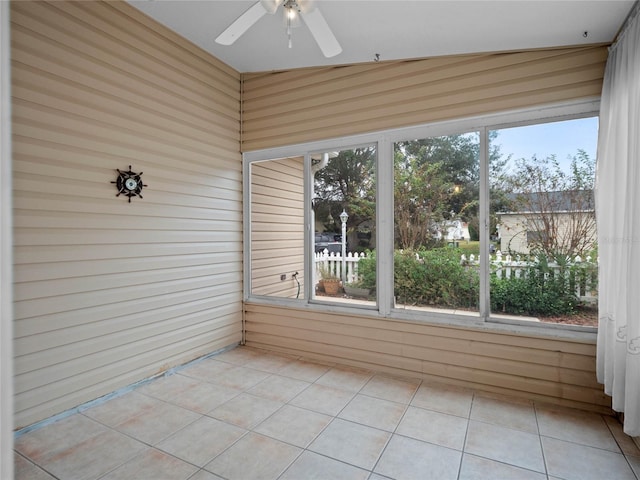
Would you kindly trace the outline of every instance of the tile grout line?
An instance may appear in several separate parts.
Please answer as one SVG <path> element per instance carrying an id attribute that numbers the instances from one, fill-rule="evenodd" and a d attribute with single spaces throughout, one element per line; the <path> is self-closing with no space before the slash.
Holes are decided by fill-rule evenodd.
<path id="1" fill-rule="evenodd" d="M 214 417 L 209 415 L 215 409 L 235 399 L 240 395 L 244 393 L 256 398 L 264 398 L 249 393 L 247 391 L 277 374 L 270 371 L 261 370 L 251 367 L 246 366 L 251 360 L 240 365 L 236 363 L 228 362 L 236 367 L 241 367 L 263 372 L 270 375 L 252 385 L 242 389 L 238 395 L 216 407 L 203 415 L 208 417 L 236 427 L 241 428 L 246 431 L 242 435 L 222 450 L 207 461 L 200 469 L 218 476 L 223 477 L 217 473 L 214 473 L 206 469 L 206 466 L 225 453 L 251 433 L 271 438 L 271 437 L 255 432 L 254 429 L 270 418 L 282 409 L 288 402 L 283 404 L 274 412 L 265 418 L 249 428 L 244 428 Z M 302 450 L 295 458 L 278 476 L 278 478 L 297 460 L 304 450 Z M 291 361 L 298 361 L 300 357 L 296 357 Z M 277 441 L 277 439 L 272 439 Z"/>
<path id="2" fill-rule="evenodd" d="M 109 431 L 122 435 L 138 442 L 145 447 L 142 451 L 131 456 L 118 465 L 111 468 L 108 472 L 100 473 L 91 478 L 99 479 L 105 477 L 115 470 L 130 462 L 135 458 L 151 450 L 158 451 L 195 468 L 195 472 L 187 476 L 185 480 L 193 478 L 200 472 L 204 471 L 209 473 L 213 473 L 206 469 L 207 465 L 226 452 L 242 440 L 246 438 L 249 433 L 260 435 L 297 448 L 301 450 L 295 456 L 275 478 L 281 478 L 306 451 L 332 460 L 336 462 L 351 466 L 367 472 L 369 478 L 375 475 L 383 476 L 374 472 L 379 465 L 382 458 L 388 450 L 391 440 L 396 436 L 412 439 L 414 437 L 398 434 L 399 427 L 406 417 L 410 407 L 427 410 L 438 413 L 445 413 L 427 408 L 412 405 L 424 383 L 421 378 L 407 403 L 402 403 L 404 410 L 392 430 L 387 430 L 349 419 L 340 417 L 352 403 L 356 397 L 361 396 L 394 403 L 400 403 L 363 392 L 377 375 L 384 377 L 383 373 L 367 370 L 370 374 L 369 378 L 356 391 L 346 390 L 352 397 L 334 414 L 330 415 L 303 407 L 291 404 L 293 400 L 314 385 L 343 389 L 339 387 L 317 383 L 321 378 L 335 368 L 339 369 L 342 365 L 325 366 L 329 368 L 312 382 L 278 373 L 287 366 L 280 367 L 277 371 L 264 370 L 246 365 L 253 360 L 250 360 L 242 364 L 223 362 L 235 368 L 240 367 L 258 371 L 267 374 L 265 378 L 248 387 L 239 389 L 235 396 L 220 405 L 231 403 L 240 395 L 244 393 L 261 400 L 270 398 L 248 392 L 253 388 L 273 377 L 281 377 L 308 383 L 304 388 L 286 401 L 273 412 L 249 428 L 245 428 L 211 416 L 211 412 L 220 406 L 219 405 L 204 413 L 173 403 L 177 399 L 172 394 L 169 400 L 156 397 L 148 393 L 137 392 L 145 397 L 197 414 L 196 418 L 171 433 L 167 434 L 160 440 L 152 444 L 134 437 L 130 433 L 121 432 L 114 426 L 110 426 L 95 418 L 89 416 L 87 410 L 92 407 L 101 405 L 93 405 L 75 413 L 80 413 L 81 416 L 102 426 Z M 352 464 L 309 449 L 315 440 L 327 430 L 337 419 L 388 433 L 389 436 L 376 459 L 371 469 Z M 170 453 L 159 447 L 161 443 L 193 425 L 204 417 L 214 419 L 221 422 L 245 430 L 241 435 L 225 448 L 205 462 L 200 466 Z M 330 417 L 328 423 L 303 447 L 254 431 L 261 425 L 283 410 L 284 406 L 289 406 Z M 583 439 L 582 435 L 578 440 L 566 440 L 547 435 L 542 435 L 539 422 L 545 418 L 540 416 L 542 409 L 539 413 L 539 408 L 536 402 L 531 401 L 544 467 L 544 475 L 540 472 L 506 462 L 493 459 L 479 455 L 469 453 L 468 455 L 486 459 L 509 466 L 520 468 L 543 475 L 550 476 L 548 462 L 545 453 L 543 443 L 543 437 L 557 440 L 582 447 L 593 448 L 610 453 L 618 453 L 624 456 L 627 465 L 634 477 L 638 477 L 622 447 L 621 441 L 623 437 L 617 437 L 613 430 L 614 426 L 607 422 L 603 414 L 597 415 L 607 426 L 606 431 L 611 435 L 619 451 L 615 452 L 609 449 L 577 442 Z M 456 479 L 461 480 L 462 468 L 473 409 L 479 396 L 479 392 L 472 392 L 471 406 L 466 418 L 467 424 L 461 450 Z M 58 477 L 20 452 L 14 452 L 33 466 L 59 480 Z M 207 379 L 191 377 L 184 372 L 173 371 L 170 375 L 177 373 L 195 381 L 199 384 L 221 385 Z M 493 423 L 488 420 L 475 420 L 489 425 L 495 425 L 516 431 L 522 432 L 523 430 Z M 288 357 L 292 359 L 289 364 L 299 361 L 306 361 L 301 357 Z M 455 450 L 436 443 L 415 439 L 422 442 Z M 166 375 L 162 375 L 152 380 L 160 380 Z M 103 403 L 115 398 L 106 399 Z M 138 412 L 135 416 L 142 414 Z"/>
<path id="3" fill-rule="evenodd" d="M 542 457 L 545 470 L 545 474 L 547 475 L 547 479 L 550 476 L 548 464 L 544 449 L 544 448 L 540 426 L 538 418 L 538 409 L 536 403 L 532 402 L 533 409 L 536 422 L 536 426 L 538 434 L 538 438 L 541 450 Z"/>
<path id="4" fill-rule="evenodd" d="M 386 451 L 394 435 L 397 435 L 397 430 L 400 425 L 405 417 L 407 412 L 419 389 L 423 383 L 421 378 L 420 381 L 408 402 L 401 417 L 398 422 L 384 446 L 373 467 L 372 466 L 370 477 L 375 473 L 375 470 Z"/>
<path id="5" fill-rule="evenodd" d="M 322 456 L 330 459 L 333 461 L 337 461 L 366 471 L 371 472 L 358 466 L 354 465 L 348 463 L 311 450 L 308 448 L 338 417 L 338 416 L 347 406 L 364 386 L 357 392 L 353 396 L 336 415 L 329 415 L 302 407 L 299 407 L 290 403 L 294 399 L 314 385 L 327 386 L 322 384 L 317 384 L 317 381 L 336 366 L 331 366 L 328 370 L 316 378 L 316 379 L 290 399 L 277 411 L 279 411 L 287 405 L 293 407 L 324 415 L 331 417 L 331 420 L 315 435 L 311 441 L 309 441 L 305 447 L 300 447 L 296 445 L 289 444 L 301 449 L 301 451 L 296 457 L 278 476 L 276 480 L 281 478 L 291 467 L 305 452 L 309 452 L 313 454 Z M 278 412 L 274 412 L 273 414 L 255 426 L 257 427 L 266 421 Z M 374 375 L 364 384 L 366 385 Z M 286 378 L 291 378 L 284 375 L 280 375 Z M 282 441 L 278 439 L 273 440 Z M 282 442 L 287 444 L 287 442 Z"/>
<path id="6" fill-rule="evenodd" d="M 159 398 L 149 393 L 139 392 L 140 394 L 157 401 L 195 413 L 200 416 L 187 424 L 158 441 L 155 445 L 134 437 L 126 432 L 122 432 L 98 420 L 83 414 L 87 409 L 79 413 L 89 419 L 96 422 L 117 433 L 128 437 L 146 446 L 145 450 L 152 449 L 159 451 L 180 461 L 198 468 L 191 477 L 202 470 L 212 474 L 204 467 L 237 443 L 251 432 L 253 432 L 253 428 L 247 429 L 238 426 L 213 417 L 209 415 L 216 407 L 205 413 L 198 412 L 164 399 Z M 161 443 L 187 428 L 204 417 L 207 417 L 238 428 L 242 428 L 245 432 L 223 450 L 206 461 L 204 465 L 200 466 L 167 451 L 158 446 Z M 128 458 L 121 464 L 99 476 L 97 480 L 126 464 L 144 452 L 141 452 Z M 257 396 L 247 393 L 247 389 L 238 389 L 239 393 L 232 398 L 222 403 L 223 405 L 237 398 L 240 394 L 245 393 L 254 397 Z M 218 385 L 205 379 L 196 378 L 183 375 L 188 378 L 203 383 Z M 207 355 L 207 356 L 190 363 L 183 367 L 186 368 L 203 360 L 214 355 Z M 257 384 L 275 375 L 271 372 L 258 370 L 271 375 L 256 383 Z M 235 367 L 244 366 L 229 362 L 224 362 Z M 156 380 L 160 380 L 170 375 L 161 375 Z M 171 376 L 179 371 L 175 371 L 170 374 Z M 251 385 L 249 389 L 254 387 L 255 385 Z"/>
<path id="7" fill-rule="evenodd" d="M 337 419 L 347 421 L 343 419 L 339 418 L 339 416 L 358 394 L 371 380 L 376 375 L 373 372 L 371 376 L 360 389 L 355 392 L 348 391 L 334 386 L 317 383 L 321 378 L 337 366 L 332 367 L 314 381 L 313 385 L 318 385 L 345 391 L 353 394 L 349 400 L 345 404 L 335 415 L 330 415 L 333 417 L 322 430 L 314 438 L 305 448 L 305 450 L 317 455 L 320 455 L 331 460 L 343 463 L 365 471 L 369 472 L 368 478 L 372 475 L 372 471 L 357 465 L 334 458 L 322 453 L 317 452 L 308 449 L 316 439 L 334 423 Z"/>
<path id="8" fill-rule="evenodd" d="M 52 472 L 38 464 L 28 457 L 14 449 L 14 455 L 18 455 L 33 466 L 34 467 L 39 470 L 42 471 L 56 480 L 63 480 Z"/>
<path id="9" fill-rule="evenodd" d="M 99 480 L 114 471 L 130 462 L 147 451 L 151 449 L 161 452 L 179 461 L 193 466 L 199 469 L 193 474 L 195 475 L 199 470 L 203 468 L 185 459 L 179 457 L 157 446 L 161 443 L 174 435 L 190 426 L 201 419 L 206 414 L 200 414 L 200 417 L 187 424 L 163 438 L 154 445 L 133 436 L 126 432 L 122 432 L 113 427 L 109 426 L 98 420 L 87 416 L 81 412 L 79 413 L 89 419 L 97 422 L 114 432 L 129 438 L 146 446 L 146 448 L 123 461 L 120 465 L 114 467 L 110 470 L 99 475 L 95 480 Z M 168 404 L 176 407 L 176 405 L 151 396 L 149 397 Z"/>
<path id="10" fill-rule="evenodd" d="M 618 437 L 614 433 L 611 427 L 607 421 L 606 421 L 603 416 L 603 420 L 615 442 L 626 461 L 631 471 L 637 480 L 639 477 L 628 458 L 629 455 L 626 454 L 621 444 L 618 440 Z M 618 421 L 616 417 L 612 417 L 617 421 Z M 623 433 L 624 435 L 624 430 Z M 635 446 L 635 441 L 634 444 Z"/>
<path id="11" fill-rule="evenodd" d="M 371 372 L 371 376 L 360 388 L 360 389 L 354 392 L 341 389 L 338 387 L 316 383 L 317 381 L 336 366 L 332 366 L 323 374 L 318 377 L 315 381 L 305 388 L 305 390 L 309 388 L 313 385 L 318 385 L 345 391 L 348 393 L 353 394 L 350 400 L 334 415 L 326 415 L 331 417 L 331 419 L 327 424 L 303 449 L 298 458 L 305 452 L 309 452 L 315 455 L 319 455 L 334 461 L 342 463 L 367 472 L 369 473 L 368 478 L 373 474 L 373 469 L 369 470 L 360 466 L 336 459 L 325 454 L 313 451 L 308 448 L 316 439 L 322 435 L 336 419 L 353 423 L 371 428 L 375 428 L 360 423 L 341 418 L 339 416 L 344 410 L 353 400 L 359 394 L 366 395 L 361 393 L 362 391 L 375 376 L 375 372 Z M 293 398 L 286 404 L 298 408 L 300 408 L 308 411 L 325 415 L 325 414 L 294 405 L 289 403 Z M 285 474 L 294 462 L 293 461 L 281 475 L 278 478 Z M 295 398 L 303 392 L 304 390 L 298 394 Z M 378 397 L 369 397 L 373 399 Z"/>
<path id="12" fill-rule="evenodd" d="M 292 407 L 301 408 L 291 404 L 291 400 L 301 394 L 313 385 L 316 383 L 314 382 L 309 382 L 293 377 L 288 377 L 284 375 L 280 375 L 278 370 L 275 372 L 257 369 L 257 368 L 246 365 L 251 362 L 248 362 L 239 366 L 271 374 L 269 376 L 253 385 L 243 390 L 238 395 L 245 393 L 256 398 L 262 399 L 268 397 L 263 397 L 249 393 L 249 390 L 272 377 L 276 375 L 285 378 L 289 378 L 295 380 L 302 381 L 309 384 L 292 398 L 283 403 L 278 409 L 254 425 L 250 428 L 246 429 L 246 431 L 242 436 L 218 454 L 211 458 L 206 464 L 210 463 L 230 449 L 242 439 L 250 433 L 266 437 L 278 442 L 301 449 L 300 451 L 292 461 L 279 473 L 277 478 L 282 477 L 300 457 L 307 449 L 308 445 L 302 448 L 297 445 L 275 438 L 269 436 L 256 431 L 254 430 L 274 416 L 283 409 L 287 405 Z M 317 438 L 331 423 L 330 421 L 313 439 Z M 305 361 L 298 357 L 294 357 L 290 363 L 297 361 Z M 200 468 L 210 473 L 214 473 L 205 469 L 206 465 Z M 312 439 L 309 445 L 314 441 Z M 321 377 L 321 374 L 316 380 Z M 285 367 L 284 365 L 280 370 Z M 315 413 L 319 413 L 321 412 L 313 412 Z M 224 422 L 224 420 L 218 420 Z M 331 366 L 328 371 L 332 368 Z M 212 411 L 215 410 L 216 406 Z M 312 412 L 312 410 L 307 410 Z"/>
<path id="13" fill-rule="evenodd" d="M 109 401 L 123 396 L 143 386 L 151 383 L 162 378 L 168 377 L 188 367 L 196 364 L 205 360 L 234 349 L 238 346 L 236 343 L 201 356 L 183 364 L 176 366 L 154 375 L 150 376 L 94 399 L 88 401 L 69 409 L 35 423 L 19 429 L 13 432 L 14 440 L 18 439 L 23 435 L 40 429 L 72 416 L 77 413 L 81 413 L 89 409 L 103 404 Z"/>
<path id="14" fill-rule="evenodd" d="M 467 424 L 465 432 L 460 460 L 458 467 L 457 480 L 459 480 L 462 473 L 462 466 L 464 459 L 467 440 L 470 426 L 471 418 L 472 413 L 476 397 L 475 391 L 472 395 L 471 403 L 467 419 Z"/>

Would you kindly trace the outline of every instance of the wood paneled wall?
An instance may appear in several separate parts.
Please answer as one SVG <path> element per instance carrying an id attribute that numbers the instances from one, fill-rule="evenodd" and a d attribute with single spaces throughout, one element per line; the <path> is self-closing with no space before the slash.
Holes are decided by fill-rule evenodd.
<path id="1" fill-rule="evenodd" d="M 242 147 L 244 152 L 499 112 L 600 96 L 607 53 L 605 45 L 518 52 L 444 57 L 427 59 L 249 74 L 242 75 L 243 100 Z M 568 340 L 478 328 L 411 322 L 358 313 L 348 315 L 311 308 L 289 308 L 252 303 L 245 304 L 246 340 L 248 345 L 301 355 L 307 358 L 359 366 L 393 374 L 406 375 L 464 385 L 474 388 L 577 407 L 608 412 L 610 402 L 595 378 L 595 338 Z"/>
<path id="2" fill-rule="evenodd" d="M 240 150 L 240 75 L 124 2 L 12 2 L 12 83 L 13 95 L 15 278 L 15 427 L 20 428 L 207 353 L 241 341 L 242 318 L 242 172 Z M 139 198 L 115 197 L 116 169 L 127 170 L 130 164 L 148 186 Z"/>
<path id="3" fill-rule="evenodd" d="M 245 307 L 246 345 L 299 355 L 309 359 L 357 366 L 391 374 L 461 385 L 476 389 L 596 411 L 609 412 L 610 401 L 595 378 L 595 341 L 556 339 L 528 334 L 521 334 L 389 319 L 365 314 L 339 314 L 301 308 L 288 308 L 247 303 Z"/>
<path id="4" fill-rule="evenodd" d="M 15 424 L 17 429 L 196 357 L 241 340 L 242 296 L 242 187 L 240 150 L 248 151 L 594 96 L 600 93 L 607 48 L 600 46 L 465 56 L 241 75 L 123 2 L 11 2 L 14 170 Z M 576 342 L 558 341 L 372 318 L 248 304 L 247 337 L 249 344 L 398 373 L 437 378 L 574 405 L 601 406 L 608 404 L 593 376 L 594 345 Z M 130 203 L 115 194 L 115 170 L 129 168 L 143 173 L 147 189 Z"/>
<path id="5" fill-rule="evenodd" d="M 243 151 L 248 151 L 333 138 L 534 106 L 600 95 L 607 53 L 605 45 L 508 53 L 465 55 L 414 60 L 304 69 L 289 71 L 243 74 Z"/>
<path id="6" fill-rule="evenodd" d="M 251 291 L 253 295 L 264 295 L 289 298 L 304 297 L 304 210 L 303 157 L 251 163 Z M 291 275 L 298 271 L 298 280 L 301 285 L 299 293 L 296 280 Z M 280 279 L 281 275 L 285 275 L 285 280 Z"/>

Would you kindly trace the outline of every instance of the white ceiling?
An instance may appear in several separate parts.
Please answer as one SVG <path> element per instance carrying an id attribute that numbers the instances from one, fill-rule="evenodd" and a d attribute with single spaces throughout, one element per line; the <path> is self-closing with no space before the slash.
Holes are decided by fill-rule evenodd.
<path id="1" fill-rule="evenodd" d="M 304 23 L 293 31 L 293 48 L 289 48 L 280 10 L 274 15 L 265 15 L 231 46 L 217 45 L 214 39 L 239 16 L 254 4 L 257 0 L 129 0 L 132 5 L 223 61 L 240 72 L 270 71 L 313 66 L 350 64 L 372 61 L 377 53 L 381 61 L 458 54 L 500 51 L 612 42 L 635 0 L 421 0 L 417 1 L 395 0 L 314 0 L 343 48 L 342 53 L 332 58 L 325 59 Z"/>

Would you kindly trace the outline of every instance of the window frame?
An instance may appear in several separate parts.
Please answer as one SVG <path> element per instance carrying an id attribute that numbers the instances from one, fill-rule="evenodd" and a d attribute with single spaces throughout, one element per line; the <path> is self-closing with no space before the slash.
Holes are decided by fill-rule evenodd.
<path id="1" fill-rule="evenodd" d="M 380 156 L 378 150 L 379 146 L 379 142 L 370 142 L 368 143 L 354 143 L 338 148 L 332 148 L 316 151 L 307 151 L 305 157 L 305 171 L 304 175 L 305 189 L 305 280 L 305 284 L 310 286 L 307 293 L 305 289 L 305 300 L 307 304 L 312 304 L 326 306 L 335 306 L 336 302 L 313 295 L 313 284 L 312 273 L 315 268 L 314 259 L 309 253 L 314 250 L 315 225 L 311 218 L 312 202 L 314 191 L 314 180 L 311 165 L 311 157 L 318 154 L 330 151 L 341 151 L 350 150 L 367 147 L 374 147 L 376 153 L 375 160 L 376 202 L 376 226 L 378 219 L 379 202 L 378 195 L 378 169 L 380 165 Z M 354 305 L 348 304 L 343 306 L 347 308 L 356 308 L 369 311 L 377 311 L 379 308 L 379 296 L 377 296 L 375 305 L 366 305 L 362 304 Z M 376 275 L 376 279 L 379 273 L 377 268 Z"/>
<path id="2" fill-rule="evenodd" d="M 488 133 L 493 130 L 599 116 L 600 98 L 589 98 L 555 104 L 463 118 L 345 137 L 252 151 L 243 152 L 244 206 L 244 301 L 316 309 L 328 312 L 375 314 L 382 317 L 415 322 L 486 328 L 492 330 L 522 331 L 573 337 L 591 337 L 598 330 L 593 327 L 531 322 L 514 317 L 490 315 L 489 278 L 489 261 L 487 255 L 481 255 L 479 312 L 474 312 L 470 315 L 435 311 L 423 312 L 395 308 L 393 304 L 393 266 L 394 232 L 393 226 L 394 174 L 393 149 L 395 142 L 478 131 L 480 138 L 480 249 L 485 252 L 489 243 L 489 148 Z M 311 284 L 313 229 L 310 213 L 313 185 L 311 175 L 311 154 L 324 151 L 344 150 L 365 145 L 376 146 L 376 198 L 377 306 L 347 305 L 311 299 L 310 289 L 305 288 L 305 299 L 292 299 L 252 295 L 250 290 L 251 280 L 251 214 L 250 210 L 251 194 L 250 166 L 253 162 L 290 157 L 304 157 L 305 223 L 305 285 Z"/>

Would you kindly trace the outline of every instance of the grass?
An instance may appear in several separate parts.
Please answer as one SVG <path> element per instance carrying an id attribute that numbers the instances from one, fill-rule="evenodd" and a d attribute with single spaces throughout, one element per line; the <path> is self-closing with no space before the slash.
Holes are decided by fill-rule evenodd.
<path id="1" fill-rule="evenodd" d="M 478 255 L 480 250 L 480 241 L 470 241 L 468 242 L 464 241 L 460 241 L 458 246 L 463 252 L 467 256 L 471 254 Z"/>
<path id="2" fill-rule="evenodd" d="M 480 251 L 480 241 L 471 241 L 467 242 L 463 241 L 459 241 L 458 248 L 463 251 L 461 252 L 468 256 L 471 254 L 478 255 Z M 494 242 L 492 242 L 497 249 L 500 247 Z"/>

